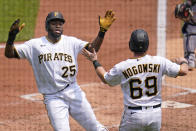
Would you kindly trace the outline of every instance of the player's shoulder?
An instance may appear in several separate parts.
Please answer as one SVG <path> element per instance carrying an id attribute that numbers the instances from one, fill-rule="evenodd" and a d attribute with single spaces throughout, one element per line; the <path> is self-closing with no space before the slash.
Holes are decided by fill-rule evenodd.
<path id="1" fill-rule="evenodd" d="M 156 55 L 154 56 L 150 55 L 146 55 L 143 59 L 142 63 L 143 62 L 152 63 L 161 64 L 162 65 L 163 63 L 163 66 L 165 62 L 166 64 L 169 60 L 166 58 L 162 56 Z"/>
<path id="2" fill-rule="evenodd" d="M 41 43 L 41 40 L 42 42 L 44 38 L 42 37 L 38 38 L 33 38 L 26 41 L 23 43 L 29 46 L 31 46 Z"/>
<path id="3" fill-rule="evenodd" d="M 161 61 L 167 59 L 165 57 L 157 55 L 154 56 L 150 55 L 149 55 L 144 56 L 148 59 L 156 60 Z"/>
<path id="4" fill-rule="evenodd" d="M 68 40 L 76 40 L 79 39 L 73 36 L 63 35 L 62 36 L 61 34 L 61 39 Z"/>
<path id="5" fill-rule="evenodd" d="M 122 70 L 127 66 L 125 65 L 129 65 L 129 60 L 127 58 L 126 60 L 120 61 L 120 62 L 115 64 L 114 67 L 115 68 L 120 69 L 118 70 Z"/>

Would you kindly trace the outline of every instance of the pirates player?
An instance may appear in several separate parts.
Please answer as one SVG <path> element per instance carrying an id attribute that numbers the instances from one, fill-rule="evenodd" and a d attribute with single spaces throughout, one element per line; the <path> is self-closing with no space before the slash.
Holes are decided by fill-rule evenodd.
<path id="1" fill-rule="evenodd" d="M 158 56 L 153 56 L 146 54 L 148 47 L 149 43 L 148 34 L 143 30 L 139 29 L 132 32 L 129 44 L 130 49 L 134 54 L 134 56 L 117 64 L 107 72 L 105 70 L 97 60 L 97 56 L 95 51 L 92 53 L 84 49 L 83 54 L 91 61 L 92 61 L 95 68 L 97 74 L 103 82 L 111 86 L 115 86 L 116 85 L 121 84 L 121 88 L 124 96 L 124 110 L 122 118 L 119 129 L 121 131 L 160 131 L 161 125 L 161 103 L 162 101 L 161 96 L 161 92 L 162 76 L 165 75 L 172 77 L 182 76 L 187 74 L 188 70 L 188 61 L 184 58 L 179 58 L 173 59 L 173 62 L 165 58 Z"/>
<path id="2" fill-rule="evenodd" d="M 13 43 L 15 39 L 16 35 L 24 26 L 23 23 L 20 27 L 19 24 L 20 20 L 19 19 L 14 22 L 10 29 L 8 38 L 5 49 L 5 56 L 8 58 L 15 58 L 22 59 L 24 58 L 28 60 L 32 66 L 36 80 L 37 85 L 39 92 L 43 94 L 45 103 L 49 118 L 53 127 L 55 131 L 70 131 L 69 120 L 69 114 L 83 127 L 88 131 L 103 131 L 107 130 L 104 126 L 97 121 L 94 113 L 84 93 L 81 89 L 76 80 L 76 76 L 78 71 L 78 67 L 77 58 L 82 49 L 85 48 L 88 50 L 92 50 L 93 47 L 97 52 L 101 46 L 105 33 L 109 28 L 115 19 L 113 10 L 110 10 L 106 12 L 104 19 L 99 17 L 100 29 L 98 35 L 92 43 L 90 43 L 81 40 L 75 37 L 63 35 L 63 27 L 65 20 L 60 12 L 50 12 L 46 18 L 45 25 L 46 30 L 48 33 L 47 35 L 39 38 L 35 38 L 28 41 L 23 44 L 16 46 L 15 47 Z"/>

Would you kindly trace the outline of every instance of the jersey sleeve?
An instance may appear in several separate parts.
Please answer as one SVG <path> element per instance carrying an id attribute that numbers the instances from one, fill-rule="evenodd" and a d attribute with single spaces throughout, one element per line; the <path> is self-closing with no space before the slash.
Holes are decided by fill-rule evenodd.
<path id="1" fill-rule="evenodd" d="M 28 41 L 22 44 L 16 45 L 15 44 L 15 48 L 17 52 L 19 57 L 22 59 L 28 59 L 30 62 L 32 58 L 32 50 L 31 41 Z"/>
<path id="2" fill-rule="evenodd" d="M 76 55 L 77 54 L 81 52 L 81 50 L 89 43 L 86 41 L 84 41 L 77 38 L 73 38 L 74 46 Z"/>
<path id="3" fill-rule="evenodd" d="M 121 82 L 121 75 L 119 70 L 117 66 L 115 65 L 114 67 L 104 74 L 104 77 L 106 81 L 110 86 L 114 86 L 120 84 Z"/>
<path id="4" fill-rule="evenodd" d="M 180 65 L 179 65 L 175 63 L 174 63 L 167 59 L 164 59 L 163 62 L 164 66 L 162 67 L 164 67 L 163 72 L 163 74 L 167 74 L 165 75 L 172 77 L 177 77 L 180 70 Z"/>

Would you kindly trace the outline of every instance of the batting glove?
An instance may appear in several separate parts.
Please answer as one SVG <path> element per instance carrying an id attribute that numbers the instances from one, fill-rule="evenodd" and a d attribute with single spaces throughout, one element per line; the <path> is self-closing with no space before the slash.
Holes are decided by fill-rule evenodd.
<path id="1" fill-rule="evenodd" d="M 20 20 L 21 19 L 18 19 L 15 21 L 14 22 L 11 26 L 9 32 L 8 39 L 7 43 L 9 44 L 13 44 L 13 40 L 14 41 L 17 34 L 24 28 L 25 24 L 24 22 L 23 24 L 19 26 Z"/>
<path id="2" fill-rule="evenodd" d="M 112 24 L 116 19 L 114 16 L 114 12 L 112 10 L 108 10 L 108 12 L 107 10 L 104 18 L 101 18 L 99 15 L 99 19 L 100 31 L 102 32 L 106 32 Z"/>

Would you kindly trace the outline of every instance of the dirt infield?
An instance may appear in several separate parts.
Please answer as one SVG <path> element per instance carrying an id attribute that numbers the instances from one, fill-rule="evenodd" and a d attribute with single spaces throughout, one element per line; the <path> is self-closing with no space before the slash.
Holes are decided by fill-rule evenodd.
<path id="1" fill-rule="evenodd" d="M 148 53 L 152 55 L 156 55 L 157 27 L 157 0 L 116 0 L 112 2 L 109 0 L 73 0 L 69 1 L 61 0 L 40 0 L 40 7 L 35 32 L 35 37 L 39 37 L 46 34 L 45 29 L 45 18 L 48 12 L 57 10 L 62 12 L 64 14 L 66 21 L 64 28 L 64 34 L 78 37 L 87 41 L 92 41 L 97 34 L 99 29 L 98 20 L 99 15 L 103 16 L 106 10 L 113 9 L 116 13 L 117 20 L 115 22 L 107 33 L 104 42 L 98 55 L 100 62 L 108 69 L 120 61 L 128 58 L 132 55 L 128 48 L 128 43 L 131 31 L 137 28 L 143 28 L 149 33 L 150 41 L 150 48 Z M 32 70 L 29 64 L 26 60 L 8 60 L 3 56 L 4 52 L 2 47 L 0 50 L 0 106 L 0 131 L 52 131 L 52 128 L 48 119 L 46 110 L 42 100 L 42 96 L 38 92 Z M 162 106 L 163 110 L 162 119 L 162 131 L 183 131 L 187 130 L 192 131 L 196 130 L 196 110 L 195 106 L 196 92 L 196 70 L 187 75 L 189 76 L 174 79 L 166 77 L 163 86 L 163 94 L 162 94 L 164 102 Z M 120 121 L 123 108 L 123 98 L 120 86 L 112 87 L 112 88 L 101 83 L 96 75 L 91 63 L 81 56 L 79 56 L 79 67 L 78 82 L 86 93 L 87 97 L 90 102 L 99 121 L 103 124 L 107 126 L 110 131 L 117 131 Z M 182 41 L 180 30 L 181 22 L 173 17 L 173 10 L 178 1 L 174 0 L 172 1 L 168 0 L 167 7 L 167 45 L 166 52 L 168 58 L 179 56 L 183 56 Z M 71 131 L 83 131 L 84 129 L 74 120 L 70 118 Z"/>

